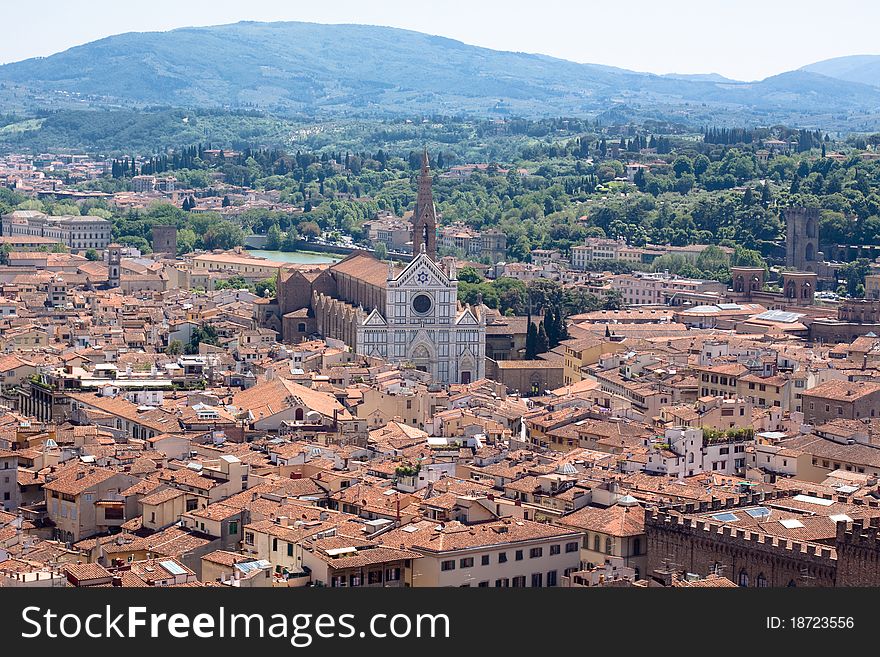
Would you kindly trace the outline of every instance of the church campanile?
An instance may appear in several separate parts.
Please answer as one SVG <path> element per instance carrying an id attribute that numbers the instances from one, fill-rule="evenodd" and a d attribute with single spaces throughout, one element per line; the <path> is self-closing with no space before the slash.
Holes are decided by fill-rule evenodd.
<path id="1" fill-rule="evenodd" d="M 423 154 L 418 190 L 418 195 L 412 220 L 413 226 L 413 256 L 417 256 L 421 251 L 423 244 L 426 253 L 432 261 L 436 261 L 437 254 L 436 247 L 436 212 L 433 200 L 432 189 L 432 183 L 427 148 Z"/>

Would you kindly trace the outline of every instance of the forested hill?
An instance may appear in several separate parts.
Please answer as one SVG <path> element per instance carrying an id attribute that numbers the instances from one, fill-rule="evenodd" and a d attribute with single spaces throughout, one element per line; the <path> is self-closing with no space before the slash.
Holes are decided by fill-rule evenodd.
<path id="1" fill-rule="evenodd" d="M 662 118 L 702 125 L 725 122 L 732 125 L 783 123 L 837 129 L 877 129 L 880 89 L 801 70 L 750 83 L 729 81 L 716 76 L 658 76 L 598 65 L 580 64 L 540 55 L 497 51 L 412 31 L 374 26 L 244 22 L 230 25 L 180 29 L 167 32 L 120 34 L 48 56 L 0 66 L 0 109 L 23 111 L 67 106 L 114 107 L 165 106 L 203 108 L 258 108 L 274 112 L 340 115 L 437 114 L 508 114 L 524 116 L 598 115 L 612 108 L 633 119 Z"/>

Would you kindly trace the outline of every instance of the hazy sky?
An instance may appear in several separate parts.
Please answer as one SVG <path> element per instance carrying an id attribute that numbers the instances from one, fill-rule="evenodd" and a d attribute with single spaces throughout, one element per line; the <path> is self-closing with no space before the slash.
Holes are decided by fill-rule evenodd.
<path id="1" fill-rule="evenodd" d="M 435 34 L 490 48 L 546 54 L 579 62 L 598 63 L 657 73 L 715 73 L 742 80 L 758 79 L 835 56 L 880 53 L 875 31 L 880 20 L 880 3 L 873 0 L 615 0 L 292 0 L 42 0 L 37 3 L 2 3 L 3 36 L 0 40 L 0 63 L 47 55 L 93 40 L 121 32 L 165 30 L 184 26 L 221 24 L 243 20 L 266 21 L 291 20 L 330 23 L 359 23 L 399 27 Z"/>

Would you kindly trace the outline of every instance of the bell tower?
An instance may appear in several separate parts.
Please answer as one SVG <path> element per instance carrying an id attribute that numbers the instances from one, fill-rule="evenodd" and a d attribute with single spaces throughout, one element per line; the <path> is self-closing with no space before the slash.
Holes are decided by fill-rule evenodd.
<path id="1" fill-rule="evenodd" d="M 108 287 L 112 288 L 116 288 L 120 286 L 121 270 L 121 257 L 122 245 L 113 243 L 107 246 L 108 260 Z"/>
<path id="2" fill-rule="evenodd" d="M 413 229 L 413 256 L 416 256 L 423 250 L 434 262 L 437 256 L 436 245 L 436 233 L 437 229 L 435 209 L 432 192 L 432 180 L 430 172 L 428 152 L 424 150 L 418 188 L 418 194 L 415 208 L 412 219 Z"/>

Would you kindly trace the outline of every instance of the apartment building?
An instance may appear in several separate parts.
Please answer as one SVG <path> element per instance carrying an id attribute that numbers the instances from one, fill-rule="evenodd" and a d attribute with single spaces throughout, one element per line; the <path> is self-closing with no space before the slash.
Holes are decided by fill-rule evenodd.
<path id="1" fill-rule="evenodd" d="M 738 380 L 749 372 L 747 366 L 734 362 L 729 362 L 712 365 L 694 365 L 692 369 L 699 383 L 699 393 L 700 397 L 713 396 L 729 397 L 733 398 L 740 396 Z"/>
<path id="2" fill-rule="evenodd" d="M 584 534 L 581 530 L 550 525 L 533 521 L 505 518 L 501 520 L 470 524 L 458 522 L 442 523 L 426 520 L 416 522 L 383 534 L 379 539 L 384 545 L 395 546 L 421 554 L 422 558 L 413 561 L 412 583 L 413 587 L 551 587 L 560 585 L 560 578 L 580 568 L 580 549 Z"/>
<path id="3" fill-rule="evenodd" d="M 367 221 L 363 223 L 363 228 L 370 243 L 383 243 L 389 251 L 398 251 L 402 252 L 407 250 L 407 245 L 412 241 L 412 223 L 402 218 L 396 217 L 390 213 L 380 213 L 378 217 Z"/>
<path id="4" fill-rule="evenodd" d="M 580 555 L 582 567 L 589 569 L 604 564 L 606 560 L 620 559 L 625 567 L 634 568 L 634 576 L 636 580 L 646 573 L 647 559 L 647 544 L 644 525 L 645 511 L 634 497 L 626 495 L 619 498 L 617 503 L 608 508 L 586 507 L 556 520 L 557 524 L 584 532 Z"/>
<path id="5" fill-rule="evenodd" d="M 727 290 L 726 285 L 717 281 L 681 278 L 664 272 L 647 273 L 637 272 L 631 274 L 614 275 L 610 281 L 611 287 L 622 295 L 624 303 L 631 305 L 681 305 L 686 300 L 697 300 L 701 301 L 720 300 Z"/>
<path id="6" fill-rule="evenodd" d="M 26 210 L 17 210 L 2 216 L 2 230 L 5 237 L 29 236 L 47 238 L 63 244 L 73 250 L 103 249 L 110 245 L 112 225 L 108 220 L 95 216 L 50 216 L 38 211 Z"/>
<path id="7" fill-rule="evenodd" d="M 872 381 L 861 381 L 857 382 L 830 380 L 802 392 L 803 410 L 806 421 L 813 425 L 819 425 L 835 419 L 845 419 L 856 420 L 880 416 L 880 383 Z"/>
<path id="8" fill-rule="evenodd" d="M 449 251 L 462 252 L 465 257 L 482 258 L 487 258 L 494 262 L 503 259 L 506 253 L 507 243 L 507 236 L 503 232 L 494 230 L 478 231 L 460 223 L 440 228 L 438 235 L 438 246 Z"/>
<path id="9" fill-rule="evenodd" d="M 137 477 L 110 469 L 77 463 L 62 468 L 49 476 L 44 487 L 47 517 L 54 523 L 53 535 L 56 539 L 71 543 L 120 526 L 125 522 L 125 502 L 120 493 L 138 481 Z"/>
<path id="10" fill-rule="evenodd" d="M 16 512 L 20 503 L 20 493 L 18 483 L 18 455 L 12 451 L 0 449 L 0 509 L 10 512 Z"/>
<path id="11" fill-rule="evenodd" d="M 645 472 L 656 475 L 665 475 L 673 477 L 689 477 L 705 472 L 711 472 L 727 475 L 744 475 L 747 462 L 747 450 L 754 442 L 754 433 L 748 429 L 735 429 L 706 432 L 699 428 L 674 427 L 665 430 L 665 434 L 662 440 L 646 441 L 649 449 Z"/>

